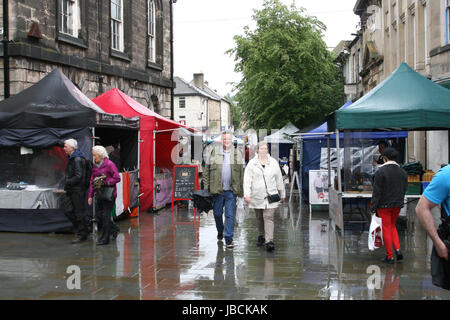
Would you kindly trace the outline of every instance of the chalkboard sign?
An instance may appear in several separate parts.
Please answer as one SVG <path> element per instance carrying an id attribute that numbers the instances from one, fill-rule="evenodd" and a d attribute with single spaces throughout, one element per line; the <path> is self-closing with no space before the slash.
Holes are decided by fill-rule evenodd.
<path id="1" fill-rule="evenodd" d="M 198 167 L 195 165 L 175 165 L 173 171 L 173 200 L 189 200 L 192 192 L 199 189 L 198 182 Z"/>

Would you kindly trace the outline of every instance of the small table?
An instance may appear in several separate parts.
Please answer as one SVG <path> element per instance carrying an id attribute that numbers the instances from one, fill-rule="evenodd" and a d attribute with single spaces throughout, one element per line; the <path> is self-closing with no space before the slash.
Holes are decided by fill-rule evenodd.
<path id="1" fill-rule="evenodd" d="M 342 194 L 342 198 L 345 199 L 350 199 L 350 207 L 351 205 L 351 199 L 371 199 L 372 197 L 372 193 L 361 193 L 343 192 Z M 366 222 L 370 222 L 371 218 L 368 208 L 367 204 L 364 210 L 359 212 Z M 407 199 L 407 203 L 420 199 L 421 195 L 405 195 L 405 199 Z M 410 214 L 410 210 L 406 210 L 406 217 L 409 225 L 412 220 Z M 351 206 L 351 210 L 352 212 L 352 208 Z"/>
<path id="2" fill-rule="evenodd" d="M 372 197 L 372 193 L 350 192 L 343 192 L 342 195 L 342 199 L 349 199 L 350 201 L 350 209 L 353 214 L 352 202 L 352 199 L 371 199 Z M 364 210 L 359 209 L 360 214 L 364 220 L 363 222 L 370 222 L 371 217 L 369 213 L 368 212 L 368 206 L 366 205 L 364 209 Z"/>
<path id="3" fill-rule="evenodd" d="M 58 208 L 58 199 L 65 191 L 48 188 L 34 188 L 19 190 L 9 190 L 3 187 L 0 191 L 0 208 L 11 209 L 54 209 Z"/>

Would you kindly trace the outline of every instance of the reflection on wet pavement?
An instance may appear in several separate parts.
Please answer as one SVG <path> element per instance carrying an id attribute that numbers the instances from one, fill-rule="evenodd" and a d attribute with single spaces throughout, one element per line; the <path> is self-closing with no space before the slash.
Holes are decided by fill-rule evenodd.
<path id="1" fill-rule="evenodd" d="M 399 231 L 404 261 L 390 267 L 380 262 L 384 255 L 384 249 L 369 252 L 367 243 L 368 233 L 360 228 L 347 228 L 342 236 L 333 231 L 329 224 L 327 212 L 309 212 L 309 207 L 300 208 L 298 203 L 292 202 L 290 206 L 284 206 L 277 211 L 275 222 L 275 238 L 276 250 L 270 253 L 256 246 L 257 232 L 251 211 L 242 223 L 235 228 L 235 249 L 227 249 L 222 242 L 217 242 L 213 213 L 203 214 L 194 222 L 192 210 L 182 209 L 172 215 L 170 206 L 154 214 L 142 213 L 140 217 L 118 222 L 122 232 L 110 245 L 97 247 L 92 240 L 76 245 L 70 244 L 71 234 L 40 234 L 0 233 L 0 299 L 185 299 L 190 300 L 217 299 L 221 300 L 284 299 L 294 300 L 315 299 L 319 300 L 352 299 L 376 300 L 387 299 L 450 299 L 450 293 L 431 285 L 429 256 L 431 252 L 431 242 L 417 223 L 407 223 L 412 229 Z M 79 269 L 79 279 L 74 271 L 71 266 Z M 80 280 L 77 287 L 76 279 Z"/>

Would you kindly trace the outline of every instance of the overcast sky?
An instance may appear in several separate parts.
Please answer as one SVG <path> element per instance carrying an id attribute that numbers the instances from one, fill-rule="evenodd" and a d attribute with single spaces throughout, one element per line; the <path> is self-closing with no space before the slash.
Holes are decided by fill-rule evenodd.
<path id="1" fill-rule="evenodd" d="M 240 74 L 234 72 L 234 58 L 224 53 L 235 46 L 233 38 L 236 35 L 243 35 L 243 29 L 246 25 L 253 29 L 255 24 L 252 19 L 253 9 L 262 9 L 263 0 L 179 0 L 173 5 L 174 23 L 174 75 L 182 78 L 187 81 L 192 81 L 194 73 L 204 73 L 205 81 L 222 96 L 232 92 L 232 82 L 239 82 Z M 324 36 L 324 40 L 328 47 L 333 48 L 342 40 L 351 40 L 355 37 L 350 34 L 356 33 L 359 17 L 352 12 L 357 0 L 294 0 L 297 8 L 304 7 L 308 15 L 315 16 L 327 26 L 327 30 Z M 289 6 L 293 0 L 282 0 L 283 3 Z"/>

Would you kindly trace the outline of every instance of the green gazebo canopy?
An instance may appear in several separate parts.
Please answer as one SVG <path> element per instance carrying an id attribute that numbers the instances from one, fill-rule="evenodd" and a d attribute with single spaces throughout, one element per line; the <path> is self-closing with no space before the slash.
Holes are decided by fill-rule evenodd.
<path id="1" fill-rule="evenodd" d="M 342 130 L 433 130 L 450 128 L 450 90 L 437 84 L 411 69 L 406 63 L 402 63 L 391 75 L 356 102 L 347 108 L 335 111 L 332 115 L 335 128 Z"/>

